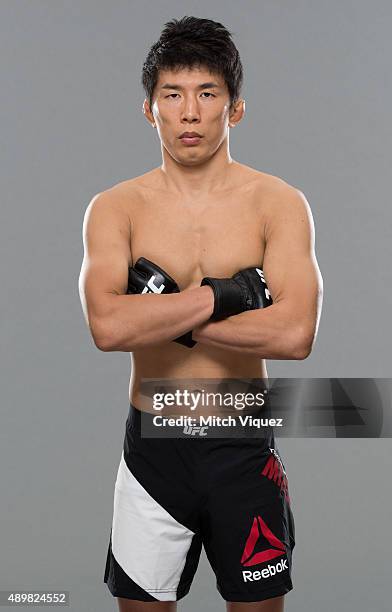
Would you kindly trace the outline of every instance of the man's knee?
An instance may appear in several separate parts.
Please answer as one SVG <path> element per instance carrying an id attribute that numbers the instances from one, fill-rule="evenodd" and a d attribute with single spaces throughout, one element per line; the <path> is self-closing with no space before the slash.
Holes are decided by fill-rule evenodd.
<path id="1" fill-rule="evenodd" d="M 177 608 L 175 601 L 165 601 L 147 602 L 118 597 L 117 598 L 119 612 L 176 612 Z"/>

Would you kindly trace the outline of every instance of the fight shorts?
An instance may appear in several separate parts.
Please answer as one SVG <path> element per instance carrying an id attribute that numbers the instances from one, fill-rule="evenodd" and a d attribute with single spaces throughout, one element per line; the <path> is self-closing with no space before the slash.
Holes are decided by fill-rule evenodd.
<path id="1" fill-rule="evenodd" d="M 252 438 L 189 438 L 148 438 L 141 435 L 141 411 L 130 405 L 122 454 L 115 484 L 113 517 L 104 576 L 104 580 L 113 596 L 143 601 L 178 601 L 188 593 L 198 565 L 202 544 L 216 577 L 217 590 L 226 601 L 255 602 L 285 594 L 291 590 L 292 553 L 295 543 L 294 522 L 291 508 L 285 467 L 276 448 L 273 436 Z M 143 418 L 153 418 L 154 414 L 144 413 Z"/>

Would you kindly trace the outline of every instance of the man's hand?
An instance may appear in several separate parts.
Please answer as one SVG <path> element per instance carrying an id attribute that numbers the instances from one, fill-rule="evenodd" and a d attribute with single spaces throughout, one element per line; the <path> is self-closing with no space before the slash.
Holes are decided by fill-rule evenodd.
<path id="1" fill-rule="evenodd" d="M 247 268 L 237 273 L 231 278 L 216 278 L 204 277 L 200 286 L 208 285 L 212 288 L 214 295 L 214 310 L 210 320 L 215 321 L 249 310 L 267 307 L 273 303 L 261 268 Z M 176 282 L 163 270 L 151 261 L 141 257 L 136 262 L 133 268 L 129 268 L 128 285 L 127 294 L 158 293 L 176 293 L 180 291 Z M 191 349 L 196 343 L 192 337 L 192 329 L 191 331 L 173 340 Z"/>
<path id="2" fill-rule="evenodd" d="M 245 311 L 250 310 L 268 307 L 273 303 L 261 268 L 247 268 L 237 273 L 231 278 L 224 279 L 207 277 L 203 278 L 201 285 L 209 285 L 213 289 L 214 295 L 214 310 L 210 318 L 213 322 Z"/>
<path id="3" fill-rule="evenodd" d="M 136 262 L 133 268 L 129 266 L 127 294 L 163 293 L 167 294 L 180 292 L 178 285 L 169 275 L 158 266 L 145 258 L 141 257 Z M 196 343 L 192 338 L 192 329 L 190 331 L 175 339 L 173 341 L 181 344 L 187 347 L 192 348 Z"/>

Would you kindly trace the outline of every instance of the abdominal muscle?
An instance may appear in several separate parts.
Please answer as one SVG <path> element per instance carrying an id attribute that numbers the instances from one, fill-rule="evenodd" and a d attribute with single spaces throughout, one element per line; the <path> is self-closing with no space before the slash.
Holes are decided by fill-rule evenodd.
<path id="1" fill-rule="evenodd" d="M 190 391 L 200 389 L 200 382 L 205 379 L 234 379 L 238 380 L 257 379 L 267 380 L 268 376 L 265 360 L 252 356 L 200 344 L 190 349 L 174 343 L 169 343 L 163 346 L 140 350 L 131 353 L 131 372 L 129 388 L 129 402 L 140 410 L 151 411 L 145 393 L 145 388 L 142 383 L 154 378 L 154 386 L 160 382 L 164 385 L 165 381 L 170 382 L 171 390 L 175 385 L 177 380 Z"/>

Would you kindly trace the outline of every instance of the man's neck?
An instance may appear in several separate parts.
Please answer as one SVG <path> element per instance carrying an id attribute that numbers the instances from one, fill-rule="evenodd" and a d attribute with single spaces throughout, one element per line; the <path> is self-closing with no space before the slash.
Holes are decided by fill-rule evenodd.
<path id="1" fill-rule="evenodd" d="M 213 157 L 200 164 L 190 165 L 182 164 L 173 159 L 165 150 L 163 153 L 163 161 L 158 171 L 164 187 L 169 191 L 178 193 L 179 195 L 200 197 L 219 191 L 227 186 L 228 180 L 232 173 L 234 167 L 237 163 L 231 157 L 229 152 L 216 153 Z"/>

